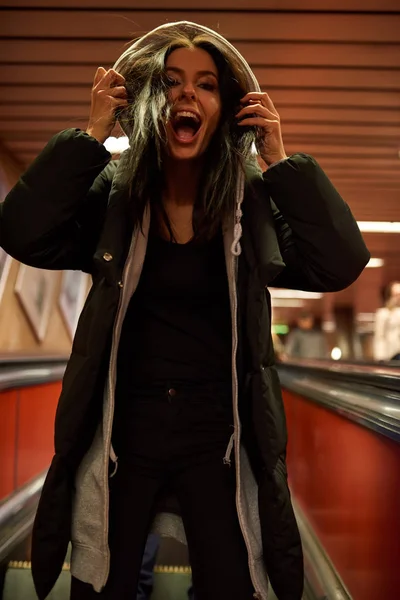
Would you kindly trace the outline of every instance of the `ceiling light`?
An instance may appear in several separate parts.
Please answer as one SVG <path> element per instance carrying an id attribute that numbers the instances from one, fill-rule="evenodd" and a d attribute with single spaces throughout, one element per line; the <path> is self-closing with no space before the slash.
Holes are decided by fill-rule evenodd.
<path id="1" fill-rule="evenodd" d="M 320 299 L 322 296 L 322 294 L 317 292 L 311 292 L 296 290 L 275 288 L 270 289 L 271 298 L 302 299 Z"/>
<path id="2" fill-rule="evenodd" d="M 384 260 L 380 258 L 371 258 L 367 265 L 365 266 L 368 268 L 378 268 L 383 266 L 384 264 Z"/>
<path id="3" fill-rule="evenodd" d="M 112 154 L 120 154 L 129 147 L 129 141 L 127 136 L 122 136 L 117 138 L 115 137 L 109 137 L 104 143 L 105 148 Z"/>
<path id="4" fill-rule="evenodd" d="M 363 221 L 359 221 L 358 225 L 361 231 L 361 232 L 374 233 L 400 233 L 400 222 L 385 222 Z"/>

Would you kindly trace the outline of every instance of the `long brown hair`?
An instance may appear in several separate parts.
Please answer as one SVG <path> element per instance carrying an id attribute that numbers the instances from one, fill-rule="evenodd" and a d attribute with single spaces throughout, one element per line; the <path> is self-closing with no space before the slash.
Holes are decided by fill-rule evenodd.
<path id="1" fill-rule="evenodd" d="M 124 157 L 124 169 L 120 175 L 129 187 L 134 223 L 141 225 L 145 207 L 148 201 L 161 212 L 172 238 L 171 227 L 162 205 L 161 195 L 163 150 L 166 144 L 166 137 L 162 123 L 168 119 L 171 106 L 168 100 L 169 85 L 165 70 L 166 61 L 171 52 L 178 48 L 202 48 L 210 54 L 218 68 L 222 111 L 218 127 L 205 154 L 204 169 L 193 212 L 194 238 L 212 237 L 225 217 L 234 211 L 236 192 L 237 168 L 243 168 L 250 155 L 251 146 L 255 138 L 254 131 L 238 127 L 234 117 L 239 105 L 239 101 L 246 93 L 246 77 L 242 63 L 236 56 L 228 56 L 225 48 L 218 39 L 191 24 L 185 22 L 175 24 L 164 29 L 154 31 L 134 44 L 131 48 L 115 66 L 126 79 L 129 101 L 129 107 L 119 115 L 119 120 L 124 130 L 128 132 L 130 145 Z"/>

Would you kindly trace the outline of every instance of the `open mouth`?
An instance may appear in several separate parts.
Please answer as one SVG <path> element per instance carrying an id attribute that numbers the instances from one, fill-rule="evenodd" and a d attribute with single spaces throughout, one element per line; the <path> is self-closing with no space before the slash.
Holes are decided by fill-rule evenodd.
<path id="1" fill-rule="evenodd" d="M 201 119 L 196 113 L 188 111 L 178 111 L 173 117 L 171 121 L 172 128 L 176 138 L 183 143 L 190 143 L 196 138 L 201 126 Z"/>

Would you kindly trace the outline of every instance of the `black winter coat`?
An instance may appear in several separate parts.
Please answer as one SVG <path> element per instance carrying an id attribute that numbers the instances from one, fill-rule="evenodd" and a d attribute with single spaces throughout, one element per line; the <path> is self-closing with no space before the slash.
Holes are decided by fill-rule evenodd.
<path id="1" fill-rule="evenodd" d="M 242 255 L 227 258 L 232 293 L 235 298 L 233 325 L 238 337 L 237 366 L 240 421 L 235 434 L 235 457 L 243 465 L 237 475 L 246 486 L 238 502 L 243 511 L 243 522 L 249 533 L 248 545 L 252 575 L 258 598 L 265 598 L 264 574 L 266 569 L 279 600 L 301 600 L 303 577 L 301 544 L 290 500 L 285 461 L 287 434 L 279 381 L 274 366 L 268 285 L 320 292 L 331 292 L 343 289 L 357 279 L 370 257 L 350 210 L 314 159 L 308 155 L 297 154 L 271 168 L 262 176 L 257 172 L 249 174 L 243 206 Z M 79 508 L 80 465 L 91 456 L 103 412 L 103 396 L 109 367 L 114 324 L 124 288 L 124 269 L 133 235 L 126 193 L 113 184 L 116 165 L 102 145 L 80 130 L 68 130 L 55 136 L 15 186 L 1 206 L 0 245 L 15 259 L 31 266 L 48 269 L 79 269 L 92 274 L 93 284 L 80 319 L 64 381 L 55 422 L 55 453 L 41 497 L 33 535 L 33 574 L 39 598 L 44 599 L 53 586 L 60 572 L 69 540 L 75 535 L 73 521 L 84 521 L 87 515 L 75 516 Z M 91 581 L 97 590 L 104 585 L 107 574 L 102 562 L 95 565 Z M 107 559 L 107 547 L 99 543 L 95 555 Z M 249 510 L 249 504 L 258 494 L 258 510 Z M 86 568 L 90 572 L 91 555 L 85 555 Z M 85 545 L 77 541 L 77 553 Z M 242 456 L 244 446 L 247 458 Z"/>

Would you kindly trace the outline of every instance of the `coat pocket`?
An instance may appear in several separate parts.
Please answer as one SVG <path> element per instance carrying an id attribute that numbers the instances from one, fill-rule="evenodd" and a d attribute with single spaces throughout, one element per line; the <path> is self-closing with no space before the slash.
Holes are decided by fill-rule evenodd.
<path id="1" fill-rule="evenodd" d="M 278 457 L 285 453 L 287 441 L 286 419 L 280 383 L 275 366 L 261 366 L 259 371 L 252 375 L 251 388 L 251 425 L 255 436 L 259 457 L 262 463 L 272 471 L 277 462 Z"/>

